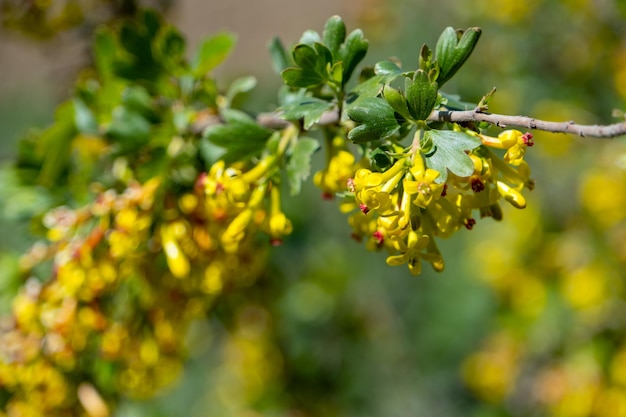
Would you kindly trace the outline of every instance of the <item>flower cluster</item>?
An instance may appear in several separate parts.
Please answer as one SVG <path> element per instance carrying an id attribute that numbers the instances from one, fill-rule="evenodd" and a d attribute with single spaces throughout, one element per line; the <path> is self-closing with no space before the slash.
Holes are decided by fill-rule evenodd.
<path id="1" fill-rule="evenodd" d="M 121 194 L 112 189 L 99 193 L 92 204 L 75 210 L 63 206 L 48 212 L 43 219 L 49 243 L 38 243 L 22 258 L 21 266 L 28 281 L 14 301 L 12 317 L 3 319 L 0 331 L 0 395 L 9 399 L 4 407 L 8 416 L 62 415 L 80 410 L 94 416 L 106 415 L 120 397 L 146 398 L 172 382 L 180 374 L 185 356 L 185 334 L 191 321 L 205 315 L 220 294 L 227 290 L 250 284 L 261 274 L 266 256 L 265 245 L 256 238 L 256 231 L 265 231 L 275 245 L 292 229 L 281 208 L 279 187 L 266 177 L 275 166 L 271 155 L 247 172 L 219 161 L 197 179 L 194 189 L 181 192 L 162 179 L 154 178 L 142 184 L 131 182 Z"/>
<path id="2" fill-rule="evenodd" d="M 437 272 L 443 270 L 444 262 L 435 242 L 435 237 L 447 237 L 462 228 L 471 229 L 476 222 L 473 212 L 478 211 L 479 217 L 492 217 L 497 220 L 502 219 L 502 210 L 498 201 L 502 198 L 517 208 L 524 208 L 527 204 L 521 192 L 524 188 L 532 189 L 534 183 L 530 178 L 530 170 L 523 158 L 527 147 L 532 145 L 532 135 L 514 130 L 508 130 L 495 137 L 479 135 L 483 144 L 469 154 L 475 168 L 471 176 L 461 177 L 450 173 L 445 182 L 439 181 L 442 173 L 426 166 L 424 154 L 415 148 L 396 154 L 395 160 L 389 168 L 381 172 L 366 168 L 357 168 L 354 163 L 355 158 L 333 142 L 332 154 L 327 169 L 316 174 L 316 183 L 325 193 L 338 192 L 338 181 L 345 177 L 350 165 L 354 174 L 347 182 L 348 191 L 353 198 L 352 203 L 343 204 L 342 210 L 347 211 L 358 208 L 348 219 L 358 240 L 365 239 L 369 250 L 387 249 L 391 255 L 386 259 L 389 265 L 407 264 L 412 274 L 420 274 L 422 260 L 428 261 Z M 491 148 L 507 150 L 501 158 Z"/>
<path id="3" fill-rule="evenodd" d="M 626 217 L 623 209 L 626 174 L 622 160 L 625 154 L 622 144 L 608 144 L 605 156 L 598 165 L 582 175 L 579 195 L 583 214 L 568 207 L 560 222 L 545 224 L 545 213 L 534 209 L 512 214 L 508 222 L 493 230 L 487 230 L 483 238 L 477 240 L 469 257 L 482 266 L 478 276 L 494 291 L 498 309 L 492 325 L 493 329 L 478 349 L 465 359 L 462 376 L 468 388 L 479 398 L 512 416 L 543 415 L 554 417 L 581 416 L 626 416 L 626 343 L 624 322 L 615 318 L 620 316 L 624 297 L 623 273 L 626 263 L 624 244 Z"/>
<path id="4" fill-rule="evenodd" d="M 276 169 L 277 157 L 269 154 L 251 169 L 245 172 L 235 166 L 226 167 L 224 161 L 219 161 L 213 165 L 208 173 L 199 179 L 198 184 L 203 188 L 206 195 L 206 208 L 216 221 L 214 228 L 222 227 L 220 242 L 226 253 L 236 253 L 241 245 L 253 235 L 255 231 L 262 231 L 270 236 L 270 240 L 273 245 L 280 244 L 285 236 L 291 233 L 292 229 L 291 222 L 285 215 L 281 208 L 280 186 L 269 179 Z M 269 207 L 265 207 L 265 197 L 269 194 Z"/>

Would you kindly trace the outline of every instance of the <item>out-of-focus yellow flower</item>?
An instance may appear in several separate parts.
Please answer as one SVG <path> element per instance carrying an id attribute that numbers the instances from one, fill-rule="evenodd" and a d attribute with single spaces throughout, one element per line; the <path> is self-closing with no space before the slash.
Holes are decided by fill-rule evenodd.
<path id="1" fill-rule="evenodd" d="M 593 406 L 592 416 L 596 417 L 626 417 L 626 389 L 623 387 L 610 387 L 599 390 L 597 394 Z"/>
<path id="2" fill-rule="evenodd" d="M 570 304 L 574 308 L 580 310 L 587 309 L 601 305 L 606 299 L 610 290 L 610 282 L 612 278 L 612 273 L 602 264 L 598 262 L 594 262 L 570 272 L 565 272 L 561 279 L 561 291 L 564 297 Z"/>
<path id="3" fill-rule="evenodd" d="M 462 372 L 463 379 L 476 395 L 488 402 L 501 402 L 513 387 L 519 370 L 518 366 L 521 355 L 521 349 L 518 342 L 509 335 L 503 333 L 495 335 L 485 342 L 483 349 L 469 356 L 463 363 Z"/>
<path id="4" fill-rule="evenodd" d="M 626 175 L 621 176 L 617 174 L 616 170 L 603 170 L 601 171 L 592 171 L 586 174 L 581 184 L 580 193 L 580 198 L 584 208 L 592 215 L 594 219 L 603 229 L 607 229 L 626 219 L 626 193 L 618 190 L 626 190 Z"/>

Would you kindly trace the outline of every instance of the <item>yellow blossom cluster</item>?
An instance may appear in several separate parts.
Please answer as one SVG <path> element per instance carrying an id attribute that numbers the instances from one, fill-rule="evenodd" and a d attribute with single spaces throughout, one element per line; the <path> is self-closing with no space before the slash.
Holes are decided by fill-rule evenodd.
<path id="1" fill-rule="evenodd" d="M 398 152 L 392 165 L 382 172 L 356 165 L 354 156 L 333 141 L 331 155 L 326 169 L 317 173 L 315 181 L 326 195 L 344 190 L 338 185 L 353 171 L 347 182 L 347 192 L 354 198 L 342 205 L 342 211 L 349 212 L 359 208 L 348 220 L 354 231 L 353 236 L 359 240 L 365 239 L 367 248 L 371 250 L 387 249 L 390 254 L 386 264 L 393 265 L 407 264 L 410 271 L 416 275 L 422 271 L 421 260 L 428 261 L 437 272 L 443 270 L 444 262 L 435 242 L 435 237 L 447 237 L 461 228 L 471 229 L 476 222 L 473 212 L 478 211 L 479 217 L 492 217 L 499 221 L 503 214 L 498 201 L 503 198 L 517 208 L 524 208 L 527 204 L 521 192 L 524 188 L 532 189 L 534 183 L 530 178 L 530 170 L 523 158 L 527 147 L 532 145 L 532 135 L 515 130 L 506 130 L 497 137 L 479 135 L 483 144 L 469 154 L 475 168 L 471 176 L 461 177 L 450 173 L 445 182 L 438 181 L 442 173 L 426 166 L 426 156 L 414 148 Z M 501 158 L 491 148 L 507 150 Z"/>
<path id="2" fill-rule="evenodd" d="M 273 156 L 268 156 L 247 172 L 240 166 L 227 166 L 221 161 L 214 164 L 208 173 L 200 175 L 193 189 L 181 191 L 158 177 L 141 184 L 131 181 L 123 192 L 108 190 L 99 193 L 92 204 L 76 210 L 65 207 L 54 209 L 44 216 L 48 242 L 36 244 L 21 260 L 21 267 L 28 280 L 14 301 L 11 317 L 3 319 L 0 331 L 0 396 L 8 398 L 3 417 L 73 415 L 107 416 L 120 397 L 146 398 L 172 382 L 181 372 L 185 355 L 185 334 L 191 321 L 204 316 L 220 294 L 229 289 L 251 284 L 262 273 L 267 246 L 257 239 L 256 232 L 265 231 L 274 245 L 291 231 L 291 224 L 280 208 L 280 188 L 268 179 L 274 166 Z"/>
<path id="3" fill-rule="evenodd" d="M 555 233 L 555 225 L 546 222 L 545 213 L 533 209 L 511 214 L 509 221 L 493 230 L 487 230 L 483 238 L 477 240 L 468 256 L 482 266 L 478 276 L 494 291 L 498 304 L 493 324 L 494 329 L 477 350 L 465 359 L 462 376 L 469 389 L 478 397 L 491 403 L 494 407 L 509 410 L 511 415 L 545 415 L 551 417 L 626 417 L 626 327 L 620 318 L 626 289 L 623 283 L 623 272 L 626 268 L 625 244 L 626 216 L 623 209 L 626 181 L 625 149 L 620 143 L 607 144 L 596 166 L 582 173 L 579 183 L 579 198 L 581 210 L 570 212 L 562 218 Z M 509 404 L 519 404 L 515 411 L 508 408 Z"/>

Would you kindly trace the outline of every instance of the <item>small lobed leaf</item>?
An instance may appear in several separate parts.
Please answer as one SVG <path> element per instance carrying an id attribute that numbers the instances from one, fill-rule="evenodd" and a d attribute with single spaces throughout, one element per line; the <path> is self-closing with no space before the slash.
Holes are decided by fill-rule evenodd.
<path id="1" fill-rule="evenodd" d="M 226 124 L 209 126 L 203 133 L 203 138 L 213 144 L 225 149 L 223 159 L 229 162 L 248 157 L 258 153 L 263 149 L 272 132 L 258 125 L 255 120 L 243 112 L 232 109 L 225 109 L 222 115 Z"/>
<path id="2" fill-rule="evenodd" d="M 340 46 L 344 43 L 346 35 L 346 28 L 342 18 L 336 15 L 331 17 L 327 20 L 323 34 L 323 42 L 329 49 L 336 61 L 339 58 Z"/>
<path id="3" fill-rule="evenodd" d="M 415 121 L 416 120 L 426 120 L 430 115 L 434 107 L 437 100 L 438 87 L 436 82 L 431 82 L 427 73 L 420 69 L 414 73 L 413 81 L 407 78 L 405 92 L 409 110 Z"/>
<path id="4" fill-rule="evenodd" d="M 304 128 L 308 130 L 316 123 L 319 121 L 323 113 L 333 108 L 334 104 L 331 102 L 312 97 L 303 97 L 299 100 L 293 101 L 282 107 L 283 112 L 282 116 L 284 119 L 294 121 L 304 119 Z"/>
<path id="5" fill-rule="evenodd" d="M 445 130 L 430 130 L 425 133 L 425 139 L 431 141 L 432 145 L 429 150 L 429 152 L 424 155 L 427 166 L 440 172 L 440 176 L 434 181 L 438 183 L 445 183 L 449 171 L 460 177 L 469 177 L 474 172 L 474 164 L 466 151 L 471 151 L 481 144 L 480 138 L 465 133 Z"/>
<path id="6" fill-rule="evenodd" d="M 150 138 L 150 132 L 151 126 L 150 122 L 143 117 L 140 113 L 126 106 L 120 106 L 115 109 L 112 114 L 112 119 L 106 131 L 106 136 L 118 143 L 121 149 L 126 150 L 134 149 L 148 142 Z"/>
<path id="7" fill-rule="evenodd" d="M 327 68 L 328 64 L 332 64 L 333 60 L 332 54 L 328 47 L 321 43 L 315 43 L 314 48 L 319 57 L 317 63 L 317 67 L 320 72 L 324 73 L 324 70 Z"/>
<path id="8" fill-rule="evenodd" d="M 301 183 L 309 177 L 311 169 L 311 160 L 313 153 L 319 149 L 319 144 L 317 140 L 305 137 L 300 137 L 292 149 L 290 157 L 287 166 L 287 176 L 290 187 L 291 195 L 298 195 L 301 189 Z"/>
<path id="9" fill-rule="evenodd" d="M 406 119 L 411 121 L 412 117 L 409 111 L 406 99 L 400 91 L 394 88 L 389 85 L 385 85 L 383 89 L 383 96 L 385 99 L 394 110 L 396 112 Z"/>
<path id="10" fill-rule="evenodd" d="M 349 132 L 348 138 L 355 143 L 363 143 L 386 138 L 397 132 L 400 128 L 395 116 L 393 108 L 389 105 L 385 99 L 377 97 L 366 97 L 359 101 L 359 104 L 351 107 L 347 110 L 348 117 L 356 122 L 360 124 Z"/>
<path id="11" fill-rule="evenodd" d="M 97 31 L 93 45 L 93 52 L 95 64 L 99 74 L 105 78 L 113 74 L 116 51 L 116 45 L 115 38 L 109 29 L 102 28 Z"/>
<path id="12" fill-rule="evenodd" d="M 300 44 L 306 44 L 312 46 L 316 43 L 321 43 L 322 41 L 319 34 L 316 31 L 312 30 L 308 30 L 304 32 L 299 41 Z"/>
<path id="13" fill-rule="evenodd" d="M 72 101 L 68 101 L 61 104 L 57 109 L 55 115 L 55 122 L 51 126 L 44 130 L 38 139 L 37 148 L 37 154 L 42 160 L 42 164 L 37 181 L 44 186 L 51 186 L 55 184 L 69 163 L 71 152 L 71 144 L 76 134 L 74 107 Z"/>
<path id="14" fill-rule="evenodd" d="M 293 59 L 297 67 L 291 67 L 284 70 L 281 75 L 286 84 L 292 87 L 301 88 L 312 88 L 323 84 L 327 77 L 326 66 L 330 59 L 330 51 L 321 44 L 317 43 L 313 46 L 306 44 L 299 44 L 294 47 L 293 54 Z"/>
<path id="15" fill-rule="evenodd" d="M 155 48 L 159 61 L 163 63 L 165 67 L 176 73 L 181 73 L 184 66 L 186 44 L 185 40 L 179 32 L 174 27 L 170 26 L 160 31 L 156 41 Z"/>
<path id="16" fill-rule="evenodd" d="M 290 65 L 290 60 L 288 55 L 282 43 L 278 37 L 274 37 L 270 43 L 268 47 L 270 54 L 274 71 L 279 74 Z"/>
<path id="17" fill-rule="evenodd" d="M 82 100 L 78 98 L 75 98 L 72 100 L 74 109 L 74 122 L 77 130 L 81 133 L 94 135 L 98 133 L 98 124 L 96 119 L 93 113 Z"/>
<path id="18" fill-rule="evenodd" d="M 201 42 L 192 60 L 191 66 L 193 74 L 198 77 L 202 76 L 211 71 L 223 62 L 233 49 L 236 43 L 236 35 L 229 33 L 221 33 Z"/>
<path id="19" fill-rule="evenodd" d="M 444 92 L 439 91 L 439 93 L 443 98 L 445 100 L 444 104 L 446 108 L 453 110 L 468 110 L 476 108 L 476 103 L 467 102 L 461 101 L 461 96 L 459 95 L 443 93 Z"/>
<path id="20" fill-rule="evenodd" d="M 340 49 L 339 56 L 344 63 L 343 80 L 344 85 L 350 78 L 357 65 L 365 56 L 368 50 L 369 42 L 364 38 L 363 33 L 360 29 L 356 29 L 349 35 Z"/>
<path id="21" fill-rule="evenodd" d="M 238 95 L 248 92 L 255 88 L 257 84 L 257 79 L 252 76 L 245 76 L 237 79 L 232 82 L 226 94 L 226 97 L 229 103 Z"/>
<path id="22" fill-rule="evenodd" d="M 455 31 L 452 27 L 447 27 L 440 36 L 436 46 L 436 58 L 439 65 L 439 74 L 437 80 L 440 86 L 450 79 L 460 68 L 470 56 L 481 35 L 481 29 L 476 27 L 467 29 L 466 31 Z"/>
<path id="23" fill-rule="evenodd" d="M 403 73 L 402 69 L 396 64 L 390 61 L 381 61 L 376 63 L 374 68 L 376 75 L 387 75 L 398 76 Z"/>
<path id="24" fill-rule="evenodd" d="M 151 44 L 151 40 L 147 33 L 136 27 L 133 23 L 128 22 L 123 24 L 120 30 L 119 40 L 124 49 L 139 60 L 149 62 L 153 61 L 153 58 Z"/>

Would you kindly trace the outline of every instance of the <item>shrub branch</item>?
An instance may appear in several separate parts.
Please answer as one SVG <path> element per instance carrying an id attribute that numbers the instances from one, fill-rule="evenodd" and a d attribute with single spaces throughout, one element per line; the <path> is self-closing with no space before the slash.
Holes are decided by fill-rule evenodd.
<path id="1" fill-rule="evenodd" d="M 608 125 L 584 125 L 578 124 L 573 121 L 559 122 L 546 121 L 526 116 L 515 116 L 496 114 L 485 112 L 478 107 L 474 110 L 460 111 L 446 110 L 433 112 L 429 117 L 429 121 L 441 121 L 457 123 L 486 122 L 501 128 L 515 127 L 557 133 L 565 133 L 577 135 L 582 137 L 611 138 L 626 135 L 626 121 Z M 257 122 L 262 126 L 273 129 L 281 129 L 286 127 L 291 123 L 281 118 L 281 112 L 268 112 L 257 115 Z M 324 113 L 318 125 L 330 125 L 339 122 L 339 114 L 337 110 Z M 207 126 L 221 123 L 220 119 L 217 117 L 210 120 L 204 120 L 192 126 L 192 131 L 200 133 Z"/>
<path id="2" fill-rule="evenodd" d="M 569 133 L 584 137 L 611 138 L 626 134 L 626 122 L 617 123 L 608 125 L 583 125 L 577 124 L 573 121 L 561 122 L 553 122 L 540 120 L 525 116 L 514 116 L 495 114 L 484 112 L 479 107 L 473 110 L 463 111 L 436 111 L 431 114 L 429 120 L 436 121 L 444 121 L 457 123 L 478 122 L 487 122 L 495 125 L 501 128 L 512 127 L 516 127 L 558 133 Z"/>

